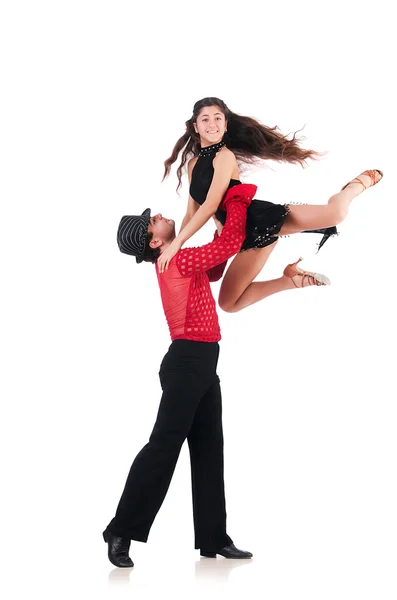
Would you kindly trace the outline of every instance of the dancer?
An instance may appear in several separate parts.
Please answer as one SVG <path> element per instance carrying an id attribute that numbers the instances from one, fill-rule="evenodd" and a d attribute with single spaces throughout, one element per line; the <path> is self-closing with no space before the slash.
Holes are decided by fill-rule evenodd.
<path id="1" fill-rule="evenodd" d="M 162 361 L 159 374 L 163 392 L 156 421 L 148 442 L 138 454 L 133 462 L 115 515 L 102 534 L 108 546 L 108 558 L 116 567 L 130 567 L 134 564 L 129 555 L 130 540 L 146 542 L 153 522 L 167 492 L 183 442 L 187 438 L 190 452 L 195 540 L 195 548 L 199 548 L 202 556 L 214 557 L 218 554 L 228 558 L 252 558 L 252 553 L 237 549 L 226 531 L 226 514 L 224 488 L 222 409 L 220 383 L 216 371 L 221 337 L 215 301 L 212 295 L 209 282 L 218 280 L 222 275 L 228 259 L 239 251 L 245 236 L 247 207 L 256 191 L 256 185 L 240 185 L 239 193 L 231 189 L 222 204 L 228 215 L 224 227 L 220 226 L 212 242 L 200 247 L 180 250 L 172 260 L 166 273 L 160 274 L 156 268 L 164 311 L 169 326 L 172 343 Z M 120 251 L 135 256 L 138 263 L 145 261 L 155 263 L 175 238 L 175 222 L 160 215 L 150 216 L 150 209 L 146 209 L 141 216 L 123 216 L 117 233 Z"/>
<path id="2" fill-rule="evenodd" d="M 302 164 L 309 158 L 315 159 L 320 153 L 300 148 L 294 137 L 289 141 L 274 128 L 268 128 L 252 118 L 233 113 L 222 100 L 213 97 L 200 100 L 194 106 L 193 115 L 186 123 L 186 132 L 176 143 L 170 158 L 166 160 L 164 178 L 168 176 L 171 167 L 182 150 L 182 159 L 177 171 L 180 188 L 182 170 L 189 155 L 194 154 L 188 163 L 190 192 L 187 211 L 179 234 L 158 260 L 159 273 L 167 269 L 171 259 L 187 240 L 204 225 L 213 214 L 223 223 L 225 219 L 225 212 L 218 207 L 227 190 L 241 185 L 237 160 L 247 163 L 253 163 L 258 159 L 267 159 Z M 316 232 L 324 234 L 319 247 L 323 245 L 330 235 L 337 233 L 335 226 L 345 219 L 351 200 L 365 189 L 376 184 L 383 175 L 378 169 L 364 172 L 344 186 L 340 192 L 332 196 L 326 205 L 280 205 L 254 199 L 248 209 L 246 237 L 240 252 L 229 266 L 222 283 L 219 296 L 219 307 L 228 312 L 236 312 L 272 294 L 288 289 L 300 288 L 312 285 L 325 285 L 330 282 L 326 277 L 303 271 L 297 266 L 301 259 L 286 268 L 282 277 L 274 280 L 257 282 L 253 281 L 266 263 L 280 236 L 301 232 Z"/>

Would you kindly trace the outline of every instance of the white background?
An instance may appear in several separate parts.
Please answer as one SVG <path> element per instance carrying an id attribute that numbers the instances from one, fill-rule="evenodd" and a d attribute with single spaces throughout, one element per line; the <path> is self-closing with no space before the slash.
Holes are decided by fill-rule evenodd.
<path id="1" fill-rule="evenodd" d="M 2 579 L 8 598 L 72 598 L 237 597 L 280 599 L 394 599 L 396 595 L 396 504 L 395 284 L 396 159 L 395 30 L 387 2 L 310 2 L 256 3 L 87 1 L 18 2 L 3 1 L 0 16 L 1 85 L 1 135 L 2 409 L 3 482 L 1 521 Z M 284 292 L 237 314 L 219 313 L 223 336 L 219 366 L 223 394 L 228 531 L 237 545 L 254 553 L 253 562 L 201 560 L 194 549 L 188 453 L 184 444 L 168 495 L 150 533 L 149 544 L 131 543 L 134 571 L 113 569 L 100 533 L 114 514 L 132 460 L 150 436 L 160 397 L 158 366 L 170 343 L 153 268 L 119 252 L 115 234 L 122 214 L 139 214 L 147 207 L 176 219 L 179 230 L 188 195 L 186 177 L 179 197 L 175 172 L 162 184 L 163 166 L 199 98 L 212 95 L 222 98 L 233 111 L 254 117 L 286 134 L 304 127 L 305 147 L 328 151 L 327 157 L 304 168 L 273 163 L 243 174 L 243 181 L 258 184 L 257 198 L 279 202 L 323 203 L 363 169 L 380 168 L 385 172 L 383 182 L 356 198 L 339 234 L 315 256 L 319 235 L 305 234 L 281 240 L 258 280 L 279 276 L 286 264 L 304 255 L 306 267 L 328 274 L 332 286 Z M 213 225 L 209 222 L 190 242 L 197 245 L 212 239 Z"/>

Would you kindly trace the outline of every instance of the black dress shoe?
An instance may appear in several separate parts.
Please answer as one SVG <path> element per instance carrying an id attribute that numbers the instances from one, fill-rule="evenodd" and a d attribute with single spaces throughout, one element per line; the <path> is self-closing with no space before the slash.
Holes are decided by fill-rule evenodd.
<path id="1" fill-rule="evenodd" d="M 103 533 L 104 542 L 108 543 L 108 557 L 111 563 L 117 567 L 133 567 L 134 563 L 129 556 L 130 539 L 126 539 L 121 537 L 115 536 L 109 531 L 106 529 Z"/>
<path id="2" fill-rule="evenodd" d="M 235 547 L 233 543 L 225 547 L 215 553 L 213 552 L 209 552 L 204 550 L 200 550 L 200 555 L 205 557 L 214 558 L 218 554 L 224 556 L 225 558 L 238 559 L 243 559 L 252 558 L 253 555 L 250 552 L 241 550 Z"/>

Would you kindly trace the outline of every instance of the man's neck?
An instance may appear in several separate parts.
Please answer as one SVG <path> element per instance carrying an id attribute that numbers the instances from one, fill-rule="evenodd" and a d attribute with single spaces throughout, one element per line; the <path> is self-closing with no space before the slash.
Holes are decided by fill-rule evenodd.
<path id="1" fill-rule="evenodd" d="M 160 249 L 160 254 L 164 252 L 171 244 L 174 240 L 176 236 L 175 235 L 172 239 L 166 242 L 164 242 Z"/>

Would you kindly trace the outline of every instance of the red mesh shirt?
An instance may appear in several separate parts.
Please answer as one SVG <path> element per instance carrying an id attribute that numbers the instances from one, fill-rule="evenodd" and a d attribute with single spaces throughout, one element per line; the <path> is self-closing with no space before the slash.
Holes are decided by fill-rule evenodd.
<path id="1" fill-rule="evenodd" d="M 209 281 L 218 281 L 223 274 L 228 259 L 239 251 L 246 235 L 246 211 L 256 191 L 256 186 L 251 184 L 240 184 L 229 189 L 221 205 L 223 209 L 227 211 L 226 221 L 220 236 L 216 233 L 212 242 L 196 248 L 182 248 L 171 260 L 168 269 L 164 273 L 160 274 L 156 263 L 156 269 L 161 295 L 164 310 L 172 340 L 181 339 L 209 342 L 219 341 L 221 337 L 215 301 L 212 294 Z"/>

